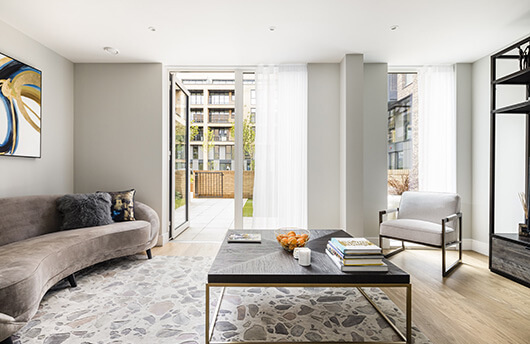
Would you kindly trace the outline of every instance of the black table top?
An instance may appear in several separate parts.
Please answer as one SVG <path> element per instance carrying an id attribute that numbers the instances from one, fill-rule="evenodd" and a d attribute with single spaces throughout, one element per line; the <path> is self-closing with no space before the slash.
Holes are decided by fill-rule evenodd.
<path id="1" fill-rule="evenodd" d="M 273 230 L 229 230 L 227 235 L 234 232 L 245 233 L 260 233 L 262 238 L 261 243 L 227 243 L 226 237 L 214 261 L 208 274 L 208 283 L 240 283 L 309 284 L 403 284 L 410 283 L 410 275 L 387 260 L 383 260 L 389 266 L 389 272 L 342 272 L 325 253 L 326 246 L 329 239 L 333 237 L 351 237 L 347 232 L 340 230 L 310 230 L 310 239 L 306 246 L 311 249 L 311 266 L 306 267 L 299 265 L 297 260 L 292 257 L 292 253 L 285 251 L 276 240 Z"/>

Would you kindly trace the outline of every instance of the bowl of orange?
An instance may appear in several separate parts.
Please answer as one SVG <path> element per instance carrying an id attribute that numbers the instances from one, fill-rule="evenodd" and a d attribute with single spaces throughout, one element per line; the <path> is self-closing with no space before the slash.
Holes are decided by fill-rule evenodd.
<path id="1" fill-rule="evenodd" d="M 309 240 L 310 236 L 310 232 L 308 230 L 296 228 L 282 228 L 275 230 L 275 235 L 276 239 L 281 246 L 287 251 L 291 252 L 297 247 L 304 247 Z"/>

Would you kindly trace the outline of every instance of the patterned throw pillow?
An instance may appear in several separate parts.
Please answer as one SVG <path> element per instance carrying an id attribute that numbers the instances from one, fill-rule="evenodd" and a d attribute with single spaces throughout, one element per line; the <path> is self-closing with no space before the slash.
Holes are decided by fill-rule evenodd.
<path id="1" fill-rule="evenodd" d="M 115 222 L 130 221 L 135 221 L 134 212 L 134 201 L 135 189 L 131 189 L 131 190 L 115 192 L 107 192 L 111 195 L 112 199 L 111 214 L 112 218 Z"/>
<path id="2" fill-rule="evenodd" d="M 58 198 L 56 202 L 58 211 L 62 214 L 63 219 L 61 229 L 65 230 L 72 229 L 96 226 L 107 225 L 113 223 L 113 221 L 110 215 L 111 203 L 111 196 L 107 193 L 93 193 L 89 194 L 68 194 Z"/>

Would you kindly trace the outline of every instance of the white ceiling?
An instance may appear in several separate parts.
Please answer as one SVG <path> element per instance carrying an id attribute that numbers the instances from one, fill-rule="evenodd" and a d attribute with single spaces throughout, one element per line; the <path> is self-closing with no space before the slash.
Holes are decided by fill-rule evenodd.
<path id="1" fill-rule="evenodd" d="M 0 0 L 0 19 L 73 62 L 161 62 L 168 65 L 248 65 L 274 63 L 337 62 L 347 53 L 363 53 L 367 62 L 387 62 L 392 65 L 415 65 L 462 62 L 472 62 L 530 34 L 530 0 L 234 0 Z M 119 49 L 120 55 L 111 56 L 102 50 L 106 45 Z M 391 31 L 391 25 L 399 25 L 399 29 Z M 270 33 L 269 26 L 276 26 L 276 31 Z M 149 26 L 156 27 L 155 33 L 148 30 Z M 0 52 L 2 46 L 0 33 Z"/>

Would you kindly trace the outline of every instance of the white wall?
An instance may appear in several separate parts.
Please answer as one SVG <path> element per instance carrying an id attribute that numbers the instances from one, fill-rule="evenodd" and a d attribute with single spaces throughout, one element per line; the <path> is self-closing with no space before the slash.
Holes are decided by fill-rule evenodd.
<path id="1" fill-rule="evenodd" d="M 340 63 L 340 181 L 340 226 L 354 236 L 364 236 L 363 191 L 363 109 L 363 84 L 364 80 L 363 55 L 357 54 L 347 54 Z"/>
<path id="2" fill-rule="evenodd" d="M 472 193 L 473 197 L 472 208 L 472 228 L 473 250 L 488 255 L 489 239 L 490 161 L 490 55 L 472 63 Z M 517 193 L 524 190 L 524 123 L 522 115 L 503 115 L 497 123 L 497 148 L 496 191 L 496 222 L 499 226 L 498 232 L 517 232 L 517 223 L 522 221 L 522 209 L 519 203 Z M 497 86 L 497 107 L 524 100 L 524 87 L 510 86 Z M 506 63 L 499 66 L 498 76 L 514 71 L 512 66 Z"/>
<path id="3" fill-rule="evenodd" d="M 0 156 L 0 197 L 46 194 L 56 194 L 71 193 L 73 189 L 73 85 L 74 66 L 71 62 L 6 24 L 0 20 L 0 29 L 2 33 L 0 41 L 0 52 L 38 69 L 42 71 L 42 134 L 41 158 L 29 158 Z"/>
<path id="4" fill-rule="evenodd" d="M 455 65 L 456 79 L 456 106 L 457 134 L 456 141 L 457 155 L 456 160 L 457 164 L 456 168 L 457 176 L 457 192 L 461 198 L 461 210 L 463 214 L 463 236 L 465 244 L 463 249 L 471 249 L 471 245 L 468 240 L 472 237 L 472 213 L 471 209 L 472 197 L 472 65 L 468 63 L 460 63 Z"/>
<path id="5" fill-rule="evenodd" d="M 308 163 L 308 228 L 315 229 L 340 228 L 339 177 L 340 151 L 339 142 L 339 90 L 340 68 L 339 64 L 330 63 L 328 64 L 308 64 L 308 145 L 307 149 Z"/>
<path id="6" fill-rule="evenodd" d="M 363 102 L 364 106 L 363 115 L 363 155 L 362 159 L 363 175 L 363 188 L 364 236 L 371 238 L 377 238 L 379 234 L 378 211 L 387 208 L 387 126 L 388 76 L 388 67 L 386 63 L 366 63 L 364 69 Z"/>
<path id="7" fill-rule="evenodd" d="M 74 186 L 75 192 L 115 191 L 133 188 L 137 190 L 136 199 L 149 205 L 158 213 L 164 233 L 167 233 L 168 221 L 168 205 L 169 195 L 167 191 L 168 166 L 167 159 L 168 145 L 163 143 L 167 141 L 167 107 L 163 106 L 163 69 L 161 64 L 75 64 L 75 135 Z M 161 232 L 159 243 L 163 240 Z"/>

